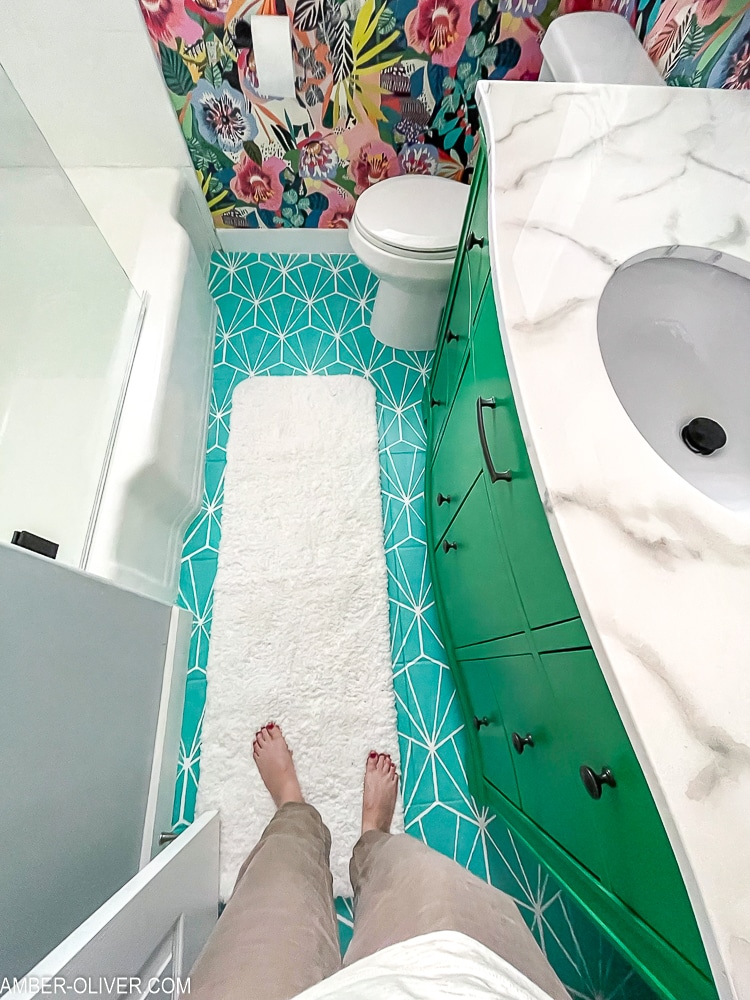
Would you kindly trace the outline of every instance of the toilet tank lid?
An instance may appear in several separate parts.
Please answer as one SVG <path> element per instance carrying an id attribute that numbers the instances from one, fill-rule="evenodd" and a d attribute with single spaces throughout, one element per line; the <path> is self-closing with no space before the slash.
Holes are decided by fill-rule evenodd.
<path id="1" fill-rule="evenodd" d="M 654 85 L 664 85 L 663 79 L 643 48 L 627 20 L 619 14 L 602 11 L 584 11 L 563 15 L 552 21 L 541 42 L 541 52 L 555 82 L 563 82 Z"/>
<path id="2" fill-rule="evenodd" d="M 359 197 L 355 210 L 355 218 L 360 230 L 379 244 L 420 252 L 441 252 L 457 248 L 469 194 L 468 186 L 449 179 L 430 175 L 409 174 L 383 180 L 366 189 Z"/>

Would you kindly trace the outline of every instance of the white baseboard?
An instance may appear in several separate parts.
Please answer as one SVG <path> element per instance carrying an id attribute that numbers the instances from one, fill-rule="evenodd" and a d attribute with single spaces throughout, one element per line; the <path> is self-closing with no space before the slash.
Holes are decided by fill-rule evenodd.
<path id="1" fill-rule="evenodd" d="M 279 253 L 348 254 L 353 252 L 351 248 L 346 230 L 308 229 L 290 229 L 277 230 L 259 229 L 217 229 L 217 234 L 222 250 L 235 253 Z"/>

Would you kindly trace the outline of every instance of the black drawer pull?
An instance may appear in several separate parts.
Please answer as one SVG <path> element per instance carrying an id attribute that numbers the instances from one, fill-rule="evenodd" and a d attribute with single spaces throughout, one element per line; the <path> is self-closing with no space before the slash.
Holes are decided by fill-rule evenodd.
<path id="1" fill-rule="evenodd" d="M 483 413 L 484 408 L 495 408 L 497 403 L 494 397 L 478 397 L 477 402 L 477 423 L 480 442 L 485 463 L 492 483 L 502 480 L 507 481 L 512 481 L 512 473 L 510 469 L 499 473 L 495 468 L 489 450 L 484 424 Z"/>
<path id="2" fill-rule="evenodd" d="M 443 504 L 450 503 L 450 496 L 446 496 L 439 492 L 436 497 L 436 502 L 437 506 L 442 506 Z"/>
<path id="3" fill-rule="evenodd" d="M 442 543 L 442 548 L 443 552 L 447 554 L 451 549 L 457 549 L 457 544 L 454 542 L 450 542 L 445 539 Z"/>
<path id="4" fill-rule="evenodd" d="M 528 733 L 524 736 L 522 736 L 517 732 L 512 732 L 512 742 L 514 750 L 519 754 L 522 754 L 526 746 L 533 748 L 535 744 L 532 734 Z"/>
<path id="5" fill-rule="evenodd" d="M 587 792 L 592 798 L 597 800 L 601 798 L 603 785 L 607 785 L 611 787 L 616 787 L 616 782 L 614 776 L 609 768 L 604 767 L 598 775 L 590 766 L 582 765 L 579 770 L 580 775 Z"/>
<path id="6" fill-rule="evenodd" d="M 474 716 L 473 720 L 474 728 L 478 731 L 484 726 L 489 726 L 490 723 L 488 718 L 485 716 L 481 718 Z"/>
<path id="7" fill-rule="evenodd" d="M 477 237 L 471 230 L 468 234 L 466 242 L 466 248 L 468 252 L 474 247 L 484 248 L 486 241 L 486 237 Z"/>
<path id="8" fill-rule="evenodd" d="M 430 406 L 433 407 L 438 406 L 442 406 L 443 402 L 439 400 L 432 396 L 430 398 Z"/>
<path id="9" fill-rule="evenodd" d="M 446 341 L 450 343 L 452 341 L 457 341 L 460 339 L 458 334 L 454 333 L 449 329 L 446 335 Z"/>

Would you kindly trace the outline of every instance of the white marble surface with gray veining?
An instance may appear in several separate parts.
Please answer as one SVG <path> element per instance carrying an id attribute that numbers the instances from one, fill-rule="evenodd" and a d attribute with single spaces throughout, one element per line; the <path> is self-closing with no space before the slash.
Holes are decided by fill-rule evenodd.
<path id="1" fill-rule="evenodd" d="M 546 504 L 552 529 L 589 635 L 652 790 L 685 877 L 721 997 L 750 998 L 750 515 L 723 507 L 687 483 L 652 450 L 625 413 L 608 378 L 597 342 L 597 311 L 600 295 L 616 267 L 646 249 L 679 244 L 713 248 L 750 261 L 750 94 L 673 88 L 499 82 L 479 85 L 478 94 L 490 165 L 490 241 L 495 295 L 516 399 L 537 482 Z"/>

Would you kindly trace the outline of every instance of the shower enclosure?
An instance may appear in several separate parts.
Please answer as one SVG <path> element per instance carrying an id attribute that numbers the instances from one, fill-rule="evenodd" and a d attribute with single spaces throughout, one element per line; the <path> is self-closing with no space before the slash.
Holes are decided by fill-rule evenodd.
<path id="1" fill-rule="evenodd" d="M 15 530 L 27 530 L 59 544 L 58 559 L 73 566 L 84 566 L 142 316 L 143 303 L 0 65 L 0 540 L 9 542 Z"/>

